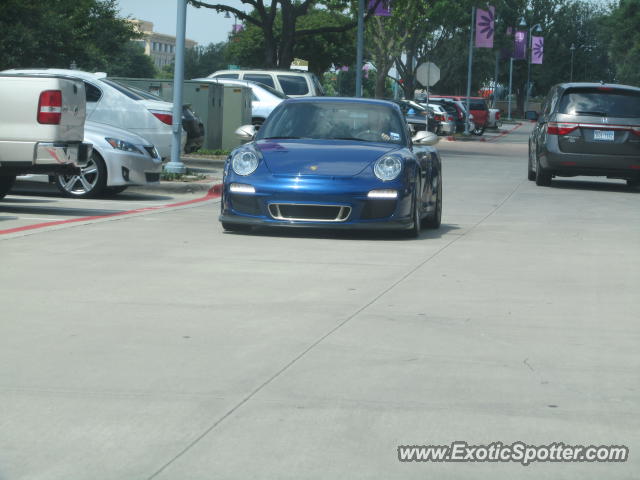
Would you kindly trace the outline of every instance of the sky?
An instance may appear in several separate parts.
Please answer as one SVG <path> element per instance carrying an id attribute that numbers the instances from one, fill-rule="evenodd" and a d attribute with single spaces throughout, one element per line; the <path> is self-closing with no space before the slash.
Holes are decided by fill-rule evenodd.
<path id="1" fill-rule="evenodd" d="M 130 17 L 153 22 L 155 32 L 172 35 L 176 35 L 177 0 L 117 0 L 121 17 Z M 226 41 L 234 22 L 234 18 L 224 18 L 224 13 L 218 13 L 214 10 L 205 8 L 198 9 L 187 5 L 187 15 L 186 38 L 196 41 L 200 45 L 205 46 L 211 43 Z M 237 0 L 224 0 L 223 4 L 242 9 L 242 4 Z M 218 3 L 216 0 L 210 3 Z"/>

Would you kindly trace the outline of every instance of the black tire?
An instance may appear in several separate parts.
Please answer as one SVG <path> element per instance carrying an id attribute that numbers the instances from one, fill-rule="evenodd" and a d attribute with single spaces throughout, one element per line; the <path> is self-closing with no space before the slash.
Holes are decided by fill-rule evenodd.
<path id="1" fill-rule="evenodd" d="M 442 208 L 443 195 L 442 184 L 442 176 L 440 175 L 438 179 L 436 206 L 435 211 L 427 217 L 427 219 L 423 222 L 423 226 L 430 229 L 437 229 L 441 226 Z"/>
<path id="2" fill-rule="evenodd" d="M 535 181 L 536 179 L 536 173 L 533 169 L 532 160 L 532 156 L 531 145 L 529 145 L 528 156 L 528 168 L 527 177 L 529 181 Z"/>
<path id="3" fill-rule="evenodd" d="M 551 184 L 552 176 L 551 172 L 545 169 L 541 166 L 539 158 L 536 153 L 536 174 L 535 181 L 537 186 L 548 186 Z"/>
<path id="4" fill-rule="evenodd" d="M 4 198 L 9 191 L 10 191 L 14 184 L 16 179 L 16 175 L 9 175 L 7 176 L 0 176 L 0 199 Z"/>
<path id="5" fill-rule="evenodd" d="M 482 136 L 485 130 L 485 126 L 481 126 L 483 127 L 475 127 L 473 130 L 473 134 L 477 136 Z"/>
<path id="6" fill-rule="evenodd" d="M 106 187 L 107 175 L 106 164 L 100 155 L 94 150 L 88 164 L 82 168 L 82 173 L 79 175 L 57 175 L 55 178 L 56 185 L 62 194 L 71 198 L 93 198 L 102 194 Z"/>
<path id="7" fill-rule="evenodd" d="M 222 226 L 225 231 L 230 232 L 245 232 L 250 231 L 251 227 L 250 225 L 238 224 L 226 222 L 222 222 Z"/>
<path id="8" fill-rule="evenodd" d="M 120 186 L 106 187 L 103 191 L 103 196 L 111 196 L 116 195 L 125 191 L 128 187 L 127 185 L 124 185 Z"/>

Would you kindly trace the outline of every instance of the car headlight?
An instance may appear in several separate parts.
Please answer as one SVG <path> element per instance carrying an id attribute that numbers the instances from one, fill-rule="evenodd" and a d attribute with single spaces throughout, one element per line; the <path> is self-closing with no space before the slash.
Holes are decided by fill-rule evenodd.
<path id="1" fill-rule="evenodd" d="M 247 150 L 240 150 L 234 154 L 231 161 L 231 165 L 234 172 L 239 175 L 244 176 L 249 175 L 255 171 L 258 166 L 259 161 L 257 156 L 254 152 Z"/>
<path id="2" fill-rule="evenodd" d="M 389 181 L 397 178 L 401 171 L 402 167 L 402 161 L 397 155 L 385 155 L 376 161 L 374 168 L 375 175 L 382 181 Z"/>
<path id="3" fill-rule="evenodd" d="M 121 150 L 123 151 L 137 153 L 142 154 L 142 152 L 134 145 L 128 142 L 119 139 L 106 137 L 105 140 L 115 149 Z"/>

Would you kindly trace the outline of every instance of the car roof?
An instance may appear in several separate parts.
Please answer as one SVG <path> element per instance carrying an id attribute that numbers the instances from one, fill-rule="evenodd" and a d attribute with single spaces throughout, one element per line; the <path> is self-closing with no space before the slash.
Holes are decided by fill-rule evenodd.
<path id="1" fill-rule="evenodd" d="M 283 102 L 290 103 L 354 103 L 385 106 L 400 110 L 399 109 L 398 105 L 393 102 L 387 100 L 355 97 L 296 97 L 287 99 Z"/>
<path id="2" fill-rule="evenodd" d="M 305 71 L 292 69 L 256 69 L 253 68 L 249 69 L 237 69 L 217 70 L 210 75 L 215 75 L 225 73 L 249 73 L 253 72 L 262 73 L 290 73 L 306 75 L 312 75 L 312 72 Z"/>
<path id="3" fill-rule="evenodd" d="M 609 83 L 599 82 L 566 82 L 555 85 L 564 89 L 575 88 L 612 88 L 631 91 L 636 92 L 640 92 L 640 87 L 622 84 Z"/>
<path id="4" fill-rule="evenodd" d="M 63 69 L 45 68 L 33 68 L 29 69 L 13 69 L 5 71 L 7 73 L 39 74 L 47 74 L 60 75 L 78 78 L 85 80 L 98 80 L 107 77 L 105 73 L 93 73 L 80 70 Z"/>

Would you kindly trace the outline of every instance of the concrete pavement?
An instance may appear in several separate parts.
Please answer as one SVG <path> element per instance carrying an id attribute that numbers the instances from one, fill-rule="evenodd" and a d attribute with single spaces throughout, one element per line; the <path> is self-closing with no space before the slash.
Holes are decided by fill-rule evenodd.
<path id="1" fill-rule="evenodd" d="M 445 195 L 442 229 L 423 232 L 418 240 L 403 240 L 392 234 L 268 231 L 248 235 L 224 234 L 216 221 L 217 201 L 1 239 L 3 316 L 0 326 L 0 480 L 9 479 L 365 479 L 484 478 L 507 479 L 632 479 L 638 473 L 640 363 L 637 295 L 640 230 L 639 194 L 616 182 L 562 180 L 545 189 L 526 181 L 526 141 L 529 125 L 493 143 L 442 143 Z M 524 441 L 533 444 L 626 444 L 632 449 L 629 463 L 589 464 L 399 463 L 397 445 L 447 444 L 455 440 L 479 443 Z"/>

